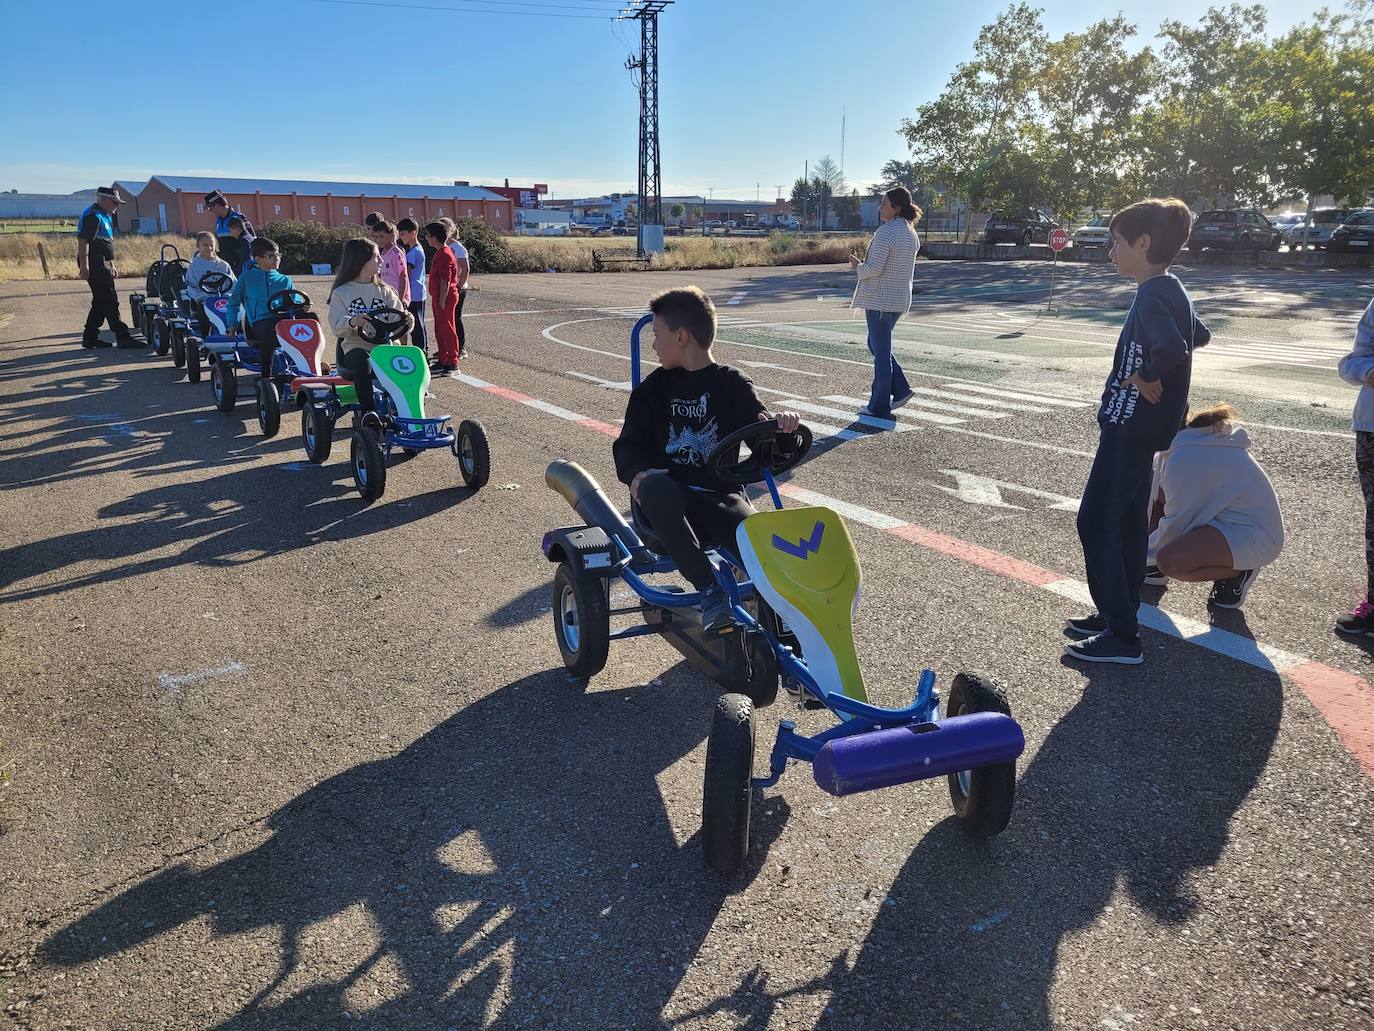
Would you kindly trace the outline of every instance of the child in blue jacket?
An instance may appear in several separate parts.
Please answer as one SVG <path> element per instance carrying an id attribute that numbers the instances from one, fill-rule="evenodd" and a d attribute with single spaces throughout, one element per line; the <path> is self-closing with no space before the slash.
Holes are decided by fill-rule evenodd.
<path id="1" fill-rule="evenodd" d="M 262 378 L 270 378 L 272 357 L 277 345 L 275 328 L 277 320 L 270 312 L 269 300 L 276 293 L 294 288 L 293 279 L 277 271 L 280 260 L 280 253 L 275 242 L 269 238 L 256 237 L 251 244 L 251 252 L 257 266 L 243 273 L 236 283 L 230 298 L 226 314 L 226 324 L 231 330 L 238 325 L 241 318 L 247 324 L 247 339 L 258 344 Z"/>

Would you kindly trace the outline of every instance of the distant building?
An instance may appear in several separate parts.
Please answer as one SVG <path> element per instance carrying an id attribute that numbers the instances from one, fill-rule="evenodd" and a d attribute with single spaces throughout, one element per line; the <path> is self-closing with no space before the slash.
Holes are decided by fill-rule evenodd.
<path id="1" fill-rule="evenodd" d="M 204 195 L 217 188 L 258 227 L 283 219 L 322 223 L 327 226 L 360 225 L 369 212 L 378 211 L 391 222 L 407 216 L 421 223 L 441 217 L 481 219 L 500 232 L 513 231 L 513 205 L 509 199 L 488 190 L 467 185 L 394 184 L 157 175 L 151 178 L 124 211 L 120 221 L 133 227 L 135 217 L 139 231 L 189 233 L 213 228 L 214 217 L 204 206 Z"/>
<path id="2" fill-rule="evenodd" d="M 66 194 L 0 193 L 0 219 L 11 218 L 75 218 L 95 200 L 95 188 Z"/>
<path id="3" fill-rule="evenodd" d="M 698 195 L 665 195 L 661 201 L 664 225 L 696 226 L 704 222 L 721 222 L 736 221 L 739 226 L 765 223 L 764 214 L 790 211 L 786 201 L 749 201 L 719 198 L 714 199 Z M 631 191 L 590 198 L 548 199 L 543 207 L 569 211 L 574 223 L 618 222 L 631 220 L 639 197 Z M 682 215 L 674 216 L 671 210 L 679 204 L 683 209 Z"/>
<path id="4" fill-rule="evenodd" d="M 509 179 L 505 179 L 504 186 L 485 186 L 481 187 L 506 198 L 510 200 L 515 208 L 536 209 L 543 207 L 541 197 L 549 192 L 548 184 L 536 184 L 526 187 L 521 186 L 511 187 Z"/>
<path id="5" fill-rule="evenodd" d="M 515 230 L 518 235 L 567 235 L 571 222 L 571 212 L 544 208 L 535 209 L 523 208 L 516 208 L 514 212 Z"/>

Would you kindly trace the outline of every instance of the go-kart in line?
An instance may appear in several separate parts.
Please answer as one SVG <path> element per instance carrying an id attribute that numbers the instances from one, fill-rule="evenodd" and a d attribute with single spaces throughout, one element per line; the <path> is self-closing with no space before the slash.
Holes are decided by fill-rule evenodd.
<path id="1" fill-rule="evenodd" d="M 1273 672 L 1289 678 L 1314 705 L 1369 778 L 1374 779 L 1374 687 L 1362 678 L 1279 648 L 1143 603 L 1139 614 L 1143 626 L 1266 672 Z M 787 483 L 778 485 L 780 493 L 805 504 L 829 507 L 848 521 L 857 522 L 1027 586 L 1039 588 L 1083 606 L 1090 603 L 1087 584 L 993 550 L 901 519 Z M 520 392 L 459 372 L 450 377 L 461 383 L 614 438 L 621 432 L 618 426 L 583 415 Z"/>

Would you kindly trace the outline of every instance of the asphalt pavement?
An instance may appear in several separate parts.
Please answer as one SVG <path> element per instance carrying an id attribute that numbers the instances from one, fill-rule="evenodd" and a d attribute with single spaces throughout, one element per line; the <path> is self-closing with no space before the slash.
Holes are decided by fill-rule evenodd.
<path id="1" fill-rule="evenodd" d="M 1331 633 L 1364 584 L 1362 521 L 1348 417 L 1355 393 L 1334 374 L 1374 285 L 1368 271 L 1181 269 L 1217 339 L 1196 358 L 1193 398 L 1239 406 L 1282 501 L 1289 543 L 1239 612 L 1208 612 L 1205 584 L 1149 591 L 1143 667 L 1083 670 L 1061 662 L 1063 619 L 1082 612 L 1083 568 L 1073 520 L 1095 442 L 1094 407 L 1132 288 L 1098 266 L 1060 266 L 1051 308 L 1045 262 L 920 263 L 914 312 L 898 326 L 897 352 L 919 393 L 891 424 L 855 421 L 871 373 L 845 267 L 478 278 L 466 310 L 471 358 L 432 388 L 431 412 L 481 420 L 493 441 L 492 481 L 472 495 L 441 451 L 393 460 L 384 498 L 365 507 L 354 491 L 342 432 L 324 468 L 306 463 L 292 413 L 275 440 L 261 440 L 247 399 L 229 416 L 150 351 L 81 350 L 82 283 L 0 285 L 0 989 L 6 1018 L 32 1028 L 654 1028 L 1354 1029 L 1374 1027 L 1374 652 Z M 564 675 L 553 633 L 543 532 L 578 520 L 542 479 L 551 458 L 579 460 L 623 504 L 609 452 L 628 394 L 628 330 L 655 290 L 696 281 L 720 306 L 719 359 L 746 370 L 769 405 L 798 410 L 818 444 L 784 486 L 793 501 L 824 501 L 845 517 L 865 571 L 855 636 L 871 694 L 884 705 L 909 701 L 920 671 L 988 670 L 1002 681 L 1027 738 L 1011 826 L 988 845 L 971 844 L 955 826 L 943 779 L 836 800 L 797 765 L 756 800 L 751 854 L 741 877 L 726 881 L 703 867 L 699 838 L 706 731 L 717 689 L 654 637 L 615 645 L 607 669 L 585 687 Z M 758 714 L 758 772 L 782 717 L 817 732 L 826 720 L 780 702 Z M 322 308 L 327 280 L 299 280 Z"/>

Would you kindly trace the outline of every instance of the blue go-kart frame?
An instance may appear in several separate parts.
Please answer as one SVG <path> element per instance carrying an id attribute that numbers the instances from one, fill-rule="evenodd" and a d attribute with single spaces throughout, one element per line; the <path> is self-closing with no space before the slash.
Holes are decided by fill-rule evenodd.
<path id="1" fill-rule="evenodd" d="M 836 797 L 946 775 L 957 821 L 972 837 L 989 838 L 1006 828 L 1014 804 L 1016 760 L 1024 749 L 1024 736 L 997 681 L 986 673 L 968 672 L 955 676 L 944 712 L 934 670 L 920 673 L 911 703 L 898 709 L 879 706 L 825 686 L 799 652 L 796 635 L 763 598 L 736 547 L 710 546 L 708 557 L 731 601 L 738 632 L 714 638 L 701 632 L 701 592 L 654 586 L 645 577 L 677 571 L 674 561 L 653 551 L 653 535 L 634 505 L 627 521 L 580 465 L 556 460 L 546 472 L 546 483 L 568 500 L 587 525 L 557 529 L 545 534 L 541 550 L 557 566 L 553 594 L 554 630 L 569 673 L 583 679 L 603 669 L 611 642 L 660 633 L 695 665 L 730 691 L 718 698 L 708 738 L 702 832 L 704 855 L 708 864 L 727 875 L 739 869 L 747 855 L 753 790 L 774 787 L 792 761 L 809 763 L 819 786 Z M 765 776 L 754 777 L 755 709 L 774 700 L 779 676 L 802 708 L 827 710 L 840 721 L 820 733 L 805 735 L 792 720 L 781 720 Z M 776 435 L 776 423 L 761 423 L 724 438 L 713 456 L 733 450 L 739 442 Z M 640 335 L 653 316 L 638 319 L 630 337 L 631 383 L 640 382 Z M 609 582 L 618 579 L 633 592 L 639 604 L 612 608 Z M 765 459 L 757 469 L 777 510 L 784 508 L 773 470 Z M 610 616 L 643 615 L 644 622 L 611 632 Z M 811 441 L 804 427 L 803 454 Z"/>

